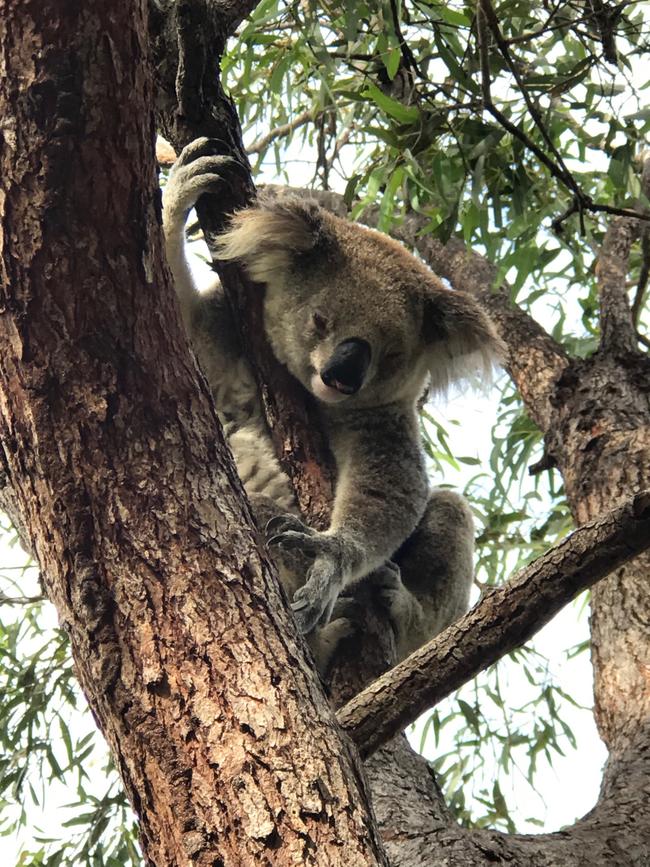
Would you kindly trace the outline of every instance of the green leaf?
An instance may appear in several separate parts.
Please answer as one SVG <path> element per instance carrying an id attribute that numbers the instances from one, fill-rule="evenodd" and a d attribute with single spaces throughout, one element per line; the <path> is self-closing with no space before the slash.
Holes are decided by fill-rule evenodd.
<path id="1" fill-rule="evenodd" d="M 404 124 L 412 124 L 416 123 L 419 117 L 419 112 L 417 108 L 413 106 L 406 106 L 384 93 L 374 84 L 370 84 L 361 92 L 361 96 L 371 100 L 387 115 Z"/>

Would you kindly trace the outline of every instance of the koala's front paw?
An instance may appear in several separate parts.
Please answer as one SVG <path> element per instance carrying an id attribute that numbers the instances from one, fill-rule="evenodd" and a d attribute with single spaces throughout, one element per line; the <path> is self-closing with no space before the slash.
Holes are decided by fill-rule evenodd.
<path id="1" fill-rule="evenodd" d="M 301 632 L 308 633 L 319 623 L 326 624 L 330 619 L 333 607 L 344 584 L 347 573 L 346 560 L 343 544 L 334 536 L 328 536 L 307 526 L 296 516 L 289 514 L 275 517 L 269 521 L 266 528 L 268 546 L 276 546 L 284 550 L 297 550 L 314 560 L 308 572 L 305 584 L 295 592 L 291 607 Z"/>
<path id="2" fill-rule="evenodd" d="M 175 217 L 183 220 L 202 194 L 215 192 L 225 184 L 230 185 L 230 179 L 233 173 L 242 173 L 246 176 L 246 168 L 235 158 L 215 153 L 219 145 L 215 140 L 203 137 L 195 140 L 184 148 L 171 170 L 163 194 L 164 210 L 167 222 Z"/>

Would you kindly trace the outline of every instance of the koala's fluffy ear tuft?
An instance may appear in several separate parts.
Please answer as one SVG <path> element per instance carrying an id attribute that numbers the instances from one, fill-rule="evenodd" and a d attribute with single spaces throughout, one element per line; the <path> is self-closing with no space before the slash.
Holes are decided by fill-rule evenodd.
<path id="1" fill-rule="evenodd" d="M 432 391 L 443 392 L 452 384 L 464 380 L 490 382 L 495 366 L 503 362 L 505 355 L 505 348 L 487 314 L 472 297 L 464 293 L 442 289 L 436 289 L 427 293 L 424 300 L 423 337 L 429 349 L 429 364 Z"/>
<path id="2" fill-rule="evenodd" d="M 268 200 L 261 198 L 258 204 L 240 211 L 233 216 L 228 229 L 216 241 L 217 253 L 220 259 L 241 261 L 254 282 L 266 283 L 273 282 L 283 277 L 299 257 L 307 255 L 328 244 L 328 237 L 321 209 L 315 203 L 304 203 L 298 199 Z"/>

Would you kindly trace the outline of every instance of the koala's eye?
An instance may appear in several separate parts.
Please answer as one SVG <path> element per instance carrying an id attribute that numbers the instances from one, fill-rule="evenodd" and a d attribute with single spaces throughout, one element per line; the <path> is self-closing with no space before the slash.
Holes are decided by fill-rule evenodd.
<path id="1" fill-rule="evenodd" d="M 329 325 L 328 321 L 324 315 L 319 311 L 315 311 L 312 315 L 312 322 L 315 333 L 320 337 L 324 337 L 327 333 Z"/>
<path id="2" fill-rule="evenodd" d="M 402 358 L 402 351 L 396 348 L 391 348 L 384 352 L 384 360 L 389 363 L 394 363 L 399 362 Z"/>

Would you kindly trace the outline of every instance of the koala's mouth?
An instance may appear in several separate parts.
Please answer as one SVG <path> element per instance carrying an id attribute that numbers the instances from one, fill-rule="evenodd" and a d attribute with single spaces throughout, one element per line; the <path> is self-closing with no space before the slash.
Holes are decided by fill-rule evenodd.
<path id="1" fill-rule="evenodd" d="M 326 387 L 333 389 L 340 393 L 344 395 L 351 395 L 356 393 L 359 389 L 359 387 L 352 386 L 334 379 L 333 379 L 326 383 L 325 382 Z M 322 373 L 321 376 L 322 379 Z"/>
<path id="2" fill-rule="evenodd" d="M 332 385 L 326 385 L 323 381 L 319 373 L 314 373 L 311 378 L 310 383 L 310 389 L 316 398 L 326 403 L 338 403 L 346 399 L 354 393 L 354 391 L 344 391 Z"/>

